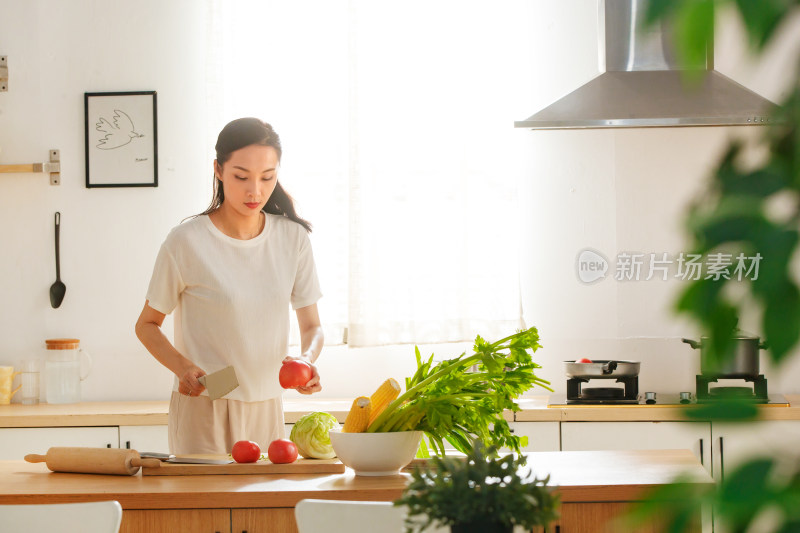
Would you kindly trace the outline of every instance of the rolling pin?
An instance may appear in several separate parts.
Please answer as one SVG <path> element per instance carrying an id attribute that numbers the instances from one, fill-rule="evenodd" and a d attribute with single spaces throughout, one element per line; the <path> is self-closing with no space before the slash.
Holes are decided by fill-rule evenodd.
<path id="1" fill-rule="evenodd" d="M 162 463 L 157 459 L 142 459 L 136 450 L 128 449 L 69 447 L 50 447 L 46 455 L 34 454 L 29 454 L 24 457 L 25 461 L 32 463 L 46 462 L 47 467 L 52 471 L 57 472 L 89 473 L 98 474 L 133 475 L 137 473 L 140 467 L 159 467 Z"/>

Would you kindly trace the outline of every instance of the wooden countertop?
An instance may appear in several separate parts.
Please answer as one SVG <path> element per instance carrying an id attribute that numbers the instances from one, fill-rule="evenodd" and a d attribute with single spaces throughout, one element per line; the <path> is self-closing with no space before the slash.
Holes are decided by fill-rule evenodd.
<path id="1" fill-rule="evenodd" d="M 166 425 L 167 421 L 169 401 L 119 401 L 117 402 L 85 402 L 73 404 L 48 404 L 44 403 L 34 406 L 14 404 L 0 406 L 0 427 L 60 427 Z M 330 413 L 343 423 L 352 404 L 352 399 L 284 399 L 285 423 L 294 423 L 302 416 L 310 412 L 323 411 Z M 508 410 L 503 416 L 509 422 L 514 420 L 514 414 Z"/>
<path id="2" fill-rule="evenodd" d="M 75 404 L 42 404 L 35 406 L 16 404 L 0 406 L 0 427 L 53 427 L 167 425 L 168 401 L 136 401 L 131 402 L 87 402 Z M 551 408 L 547 407 L 548 395 L 521 398 L 518 402 L 522 410 L 515 414 L 509 411 L 505 413 L 505 420 L 523 422 L 600 421 L 685 421 L 682 407 L 653 405 L 615 406 L 575 406 Z M 284 399 L 286 423 L 293 423 L 306 413 L 316 411 L 327 411 L 343 423 L 353 399 Z M 759 411 L 763 420 L 800 420 L 800 395 L 785 394 L 791 406 L 760 406 Z"/>
<path id="3" fill-rule="evenodd" d="M 33 406 L 18 404 L 13 404 L 0 406 L 0 427 L 67 427 L 137 425 L 167 425 L 168 401 L 116 401 L 114 402 L 85 402 L 73 404 L 50 404 L 44 403 Z"/>
<path id="4" fill-rule="evenodd" d="M 51 473 L 43 463 L 32 464 L 21 461 L 0 461 L 0 504 L 81 502 L 113 499 L 119 501 L 124 509 L 153 509 L 291 507 L 303 498 L 391 501 L 399 497 L 409 479 L 409 474 L 381 477 L 356 477 L 349 468 L 345 474 L 331 475 L 214 475 L 192 476 L 120 476 L 85 474 Z M 538 476 L 551 474 L 551 483 L 558 486 L 563 502 L 633 501 L 641 498 L 648 488 L 672 482 L 680 474 L 687 475 L 691 483 L 714 483 L 711 478 L 689 450 L 644 450 L 637 451 L 557 452 L 534 452 L 528 454 L 528 466 Z"/>
<path id="5" fill-rule="evenodd" d="M 685 407 L 670 405 L 617 405 L 552 407 L 547 406 L 549 396 L 534 396 L 523 398 L 517 401 L 522 410 L 516 413 L 515 420 L 519 422 L 557 421 L 561 422 L 576 421 L 685 421 L 684 411 Z M 784 396 L 789 402 L 790 406 L 770 405 L 759 405 L 759 420 L 800 420 L 800 395 L 785 394 Z"/>

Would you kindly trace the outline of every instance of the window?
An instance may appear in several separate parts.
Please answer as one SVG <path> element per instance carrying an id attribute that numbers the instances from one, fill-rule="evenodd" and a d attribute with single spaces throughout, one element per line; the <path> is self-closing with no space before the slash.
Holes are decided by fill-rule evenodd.
<path id="1" fill-rule="evenodd" d="M 284 151 L 279 177 L 296 201 L 299 213 L 315 225 L 311 237 L 324 296 L 319 305 L 328 344 L 344 338 L 353 346 L 462 341 L 481 335 L 497 337 L 522 326 L 519 286 L 516 184 L 525 174 L 524 133 L 512 127 L 521 110 L 528 109 L 517 78 L 524 65 L 524 22 L 529 8 L 525 2 L 488 3 L 455 1 L 386 3 L 363 0 L 337 1 L 217 1 L 211 5 L 209 95 L 215 133 L 230 119 L 253 115 L 270 122 L 281 136 Z"/>

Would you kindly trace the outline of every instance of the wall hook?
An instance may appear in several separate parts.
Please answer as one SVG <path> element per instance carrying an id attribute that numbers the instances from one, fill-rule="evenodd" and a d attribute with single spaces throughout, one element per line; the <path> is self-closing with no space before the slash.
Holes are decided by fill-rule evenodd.
<path id="1" fill-rule="evenodd" d="M 49 162 L 43 163 L 20 164 L 12 165 L 0 165 L 0 173 L 40 173 L 44 172 L 50 174 L 50 185 L 60 185 L 60 150 L 52 148 L 49 152 Z"/>
<path id="2" fill-rule="evenodd" d="M 8 92 L 8 77 L 9 79 L 8 69 L 7 56 L 0 56 L 0 92 Z"/>

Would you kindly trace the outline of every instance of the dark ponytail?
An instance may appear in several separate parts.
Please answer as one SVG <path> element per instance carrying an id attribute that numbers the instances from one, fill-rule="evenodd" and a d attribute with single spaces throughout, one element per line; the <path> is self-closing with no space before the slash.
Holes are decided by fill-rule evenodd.
<path id="1" fill-rule="evenodd" d="M 221 167 L 230 157 L 233 152 L 250 145 L 269 146 L 275 148 L 280 162 L 282 151 L 279 136 L 269 124 L 256 118 L 241 118 L 228 123 L 220 132 L 215 148 L 217 161 Z M 292 197 L 284 189 L 279 181 L 262 211 L 266 213 L 284 216 L 304 227 L 310 233 L 312 229 L 311 223 L 297 215 Z M 221 206 L 224 200 L 224 191 L 221 183 L 215 175 L 212 201 L 207 209 L 198 216 L 211 214 Z"/>

